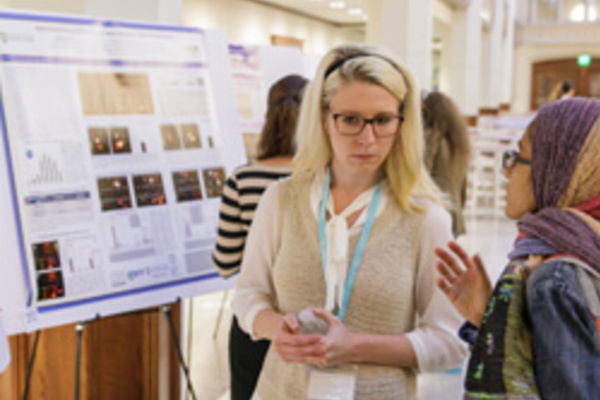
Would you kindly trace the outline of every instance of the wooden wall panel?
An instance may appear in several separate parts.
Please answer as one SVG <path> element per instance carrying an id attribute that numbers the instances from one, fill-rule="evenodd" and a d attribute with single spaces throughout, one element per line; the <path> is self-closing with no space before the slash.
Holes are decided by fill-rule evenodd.
<path id="1" fill-rule="evenodd" d="M 74 399 L 75 349 L 76 338 L 74 324 L 45 330 L 41 333 L 30 388 L 30 399 Z M 29 349 L 33 344 L 35 334 L 27 335 Z M 84 381 L 81 386 L 86 386 Z M 85 374 L 82 377 L 85 382 Z M 87 398 L 82 395 L 82 399 Z"/>
<path id="2" fill-rule="evenodd" d="M 574 85 L 577 96 L 585 97 L 596 96 L 600 93 L 595 93 L 593 77 L 600 72 L 600 63 L 597 57 L 593 57 L 591 65 L 587 67 L 578 67 L 576 57 L 569 59 L 552 60 L 535 63 L 532 68 L 532 86 L 530 104 L 531 110 L 536 110 L 546 103 L 551 92 L 555 85 L 565 80 L 571 81 Z"/>
<path id="3" fill-rule="evenodd" d="M 24 386 L 27 364 L 28 349 L 27 344 L 27 335 L 16 335 L 8 338 L 9 342 L 11 354 L 11 363 L 7 369 L 0 375 L 0 399 L 13 400 L 17 400 L 21 399 Z"/>

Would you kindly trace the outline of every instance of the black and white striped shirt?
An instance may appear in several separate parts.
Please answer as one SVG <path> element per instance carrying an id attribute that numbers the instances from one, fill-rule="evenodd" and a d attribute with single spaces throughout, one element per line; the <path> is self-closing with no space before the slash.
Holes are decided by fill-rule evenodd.
<path id="1" fill-rule="evenodd" d="M 212 258 L 214 264 L 221 276 L 228 277 L 239 272 L 247 235 L 257 206 L 261 196 L 269 184 L 290 175 L 292 171 L 291 167 L 280 167 L 253 165 L 238 167 L 228 179 L 224 188 L 220 209 L 217 242 Z"/>

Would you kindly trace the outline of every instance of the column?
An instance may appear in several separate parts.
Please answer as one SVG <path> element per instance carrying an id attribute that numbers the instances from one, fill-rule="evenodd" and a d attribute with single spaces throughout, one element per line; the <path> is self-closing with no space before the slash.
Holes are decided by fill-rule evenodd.
<path id="1" fill-rule="evenodd" d="M 502 59 L 503 53 L 503 0 L 491 0 L 492 16 L 488 32 L 483 34 L 482 47 L 483 62 L 482 69 L 482 78 L 481 82 L 482 88 L 480 102 L 480 114 L 497 114 L 499 110 L 502 98 L 503 70 L 503 63 Z"/>
<path id="2" fill-rule="evenodd" d="M 452 79 L 449 93 L 464 114 L 468 117 L 470 124 L 474 125 L 479 111 L 481 51 L 482 28 L 481 9 L 481 0 L 472 0 L 467 8 L 456 12 L 456 17 L 452 32 L 452 50 L 451 73 Z"/>
<path id="3" fill-rule="evenodd" d="M 182 25 L 183 0 L 85 0 L 85 14 L 95 17 L 109 19 L 115 19 L 128 20 L 177 25 Z"/>
<path id="4" fill-rule="evenodd" d="M 382 45 L 398 55 L 405 65 L 411 72 L 422 89 L 429 90 L 431 85 L 431 59 L 433 4 L 433 0 L 370 0 L 369 5 L 369 18 L 366 28 L 366 43 Z"/>
<path id="5" fill-rule="evenodd" d="M 503 77 L 502 90 L 501 109 L 505 111 L 509 111 L 512 101 L 514 67 L 513 62 L 514 58 L 513 56 L 515 49 L 515 40 L 514 36 L 515 28 L 515 0 L 506 0 L 506 13 L 505 17 L 507 21 L 506 31 L 503 40 Z"/>

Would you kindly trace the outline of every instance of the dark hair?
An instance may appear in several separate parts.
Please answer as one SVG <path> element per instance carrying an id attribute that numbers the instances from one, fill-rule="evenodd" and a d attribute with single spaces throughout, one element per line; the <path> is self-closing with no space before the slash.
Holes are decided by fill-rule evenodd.
<path id="1" fill-rule="evenodd" d="M 569 80 L 564 80 L 562 84 L 561 93 L 561 94 L 565 94 L 569 92 L 573 87 L 573 85 L 571 81 Z"/>
<path id="2" fill-rule="evenodd" d="M 304 89 L 308 81 L 303 77 L 299 75 L 287 75 L 279 80 L 270 87 L 268 98 L 268 105 L 265 123 L 263 127 L 258 145 L 258 152 L 257 159 L 262 160 L 278 156 L 293 156 L 296 150 L 294 139 L 297 121 Z"/>

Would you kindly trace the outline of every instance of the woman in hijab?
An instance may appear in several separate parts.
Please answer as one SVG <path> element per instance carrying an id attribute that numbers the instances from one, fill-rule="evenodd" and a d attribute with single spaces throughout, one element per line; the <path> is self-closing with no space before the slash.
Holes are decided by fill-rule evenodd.
<path id="1" fill-rule="evenodd" d="M 440 278 L 438 285 L 468 322 L 461 329 L 461 336 L 473 344 L 466 380 L 465 399 L 520 399 L 569 400 L 598 399 L 600 395 L 600 346 L 598 333 L 600 322 L 600 100 L 575 98 L 560 101 L 543 107 L 522 138 L 519 151 L 506 152 L 502 168 L 508 179 L 506 215 L 518 221 L 519 234 L 509 257 L 510 261 L 493 290 L 479 256 L 470 257 L 455 243 L 450 243 L 451 252 L 438 249 Z"/>

